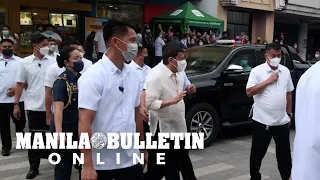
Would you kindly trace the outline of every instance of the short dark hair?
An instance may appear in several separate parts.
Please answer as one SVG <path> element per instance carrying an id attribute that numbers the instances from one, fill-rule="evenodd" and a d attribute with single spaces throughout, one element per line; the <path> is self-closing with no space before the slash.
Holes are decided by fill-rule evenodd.
<path id="1" fill-rule="evenodd" d="M 14 42 L 10 39 L 2 39 L 0 43 L 1 44 L 3 44 L 5 42 L 12 43 L 10 44 L 14 45 Z"/>
<path id="2" fill-rule="evenodd" d="M 67 47 L 63 49 L 58 53 L 61 54 L 57 56 L 57 61 L 58 65 L 60 68 L 65 67 L 64 59 L 65 60 L 67 60 L 68 61 L 70 57 L 70 53 L 74 51 L 75 50 L 76 50 L 75 48 L 71 47 Z"/>
<path id="3" fill-rule="evenodd" d="M 46 27 L 47 28 L 54 28 L 56 27 L 51 24 L 47 24 Z"/>
<path id="4" fill-rule="evenodd" d="M 55 39 L 54 39 L 50 37 L 51 38 L 48 38 L 49 43 L 50 42 L 52 41 L 56 42 Z"/>
<path id="5" fill-rule="evenodd" d="M 183 43 L 177 41 L 173 41 L 167 44 L 163 47 L 163 64 L 167 65 L 169 62 L 168 58 L 173 57 L 179 56 L 177 55 L 181 52 L 184 52 L 185 50 L 181 44 Z"/>
<path id="6" fill-rule="evenodd" d="M 34 44 L 39 44 L 43 42 L 43 41 L 48 39 L 48 38 L 41 34 L 33 34 L 31 37 L 31 42 L 32 46 Z"/>
<path id="7" fill-rule="evenodd" d="M 129 28 L 134 29 L 134 27 L 129 24 L 125 22 L 114 19 L 109 19 L 104 27 L 103 32 L 104 39 L 106 43 L 109 41 L 112 36 L 123 36 L 127 33 Z"/>
<path id="8" fill-rule="evenodd" d="M 68 40 L 70 41 L 62 41 L 59 46 L 59 51 L 60 51 L 66 47 L 68 47 L 73 44 L 74 44 L 78 45 L 77 41 L 73 40 Z"/>
<path id="9" fill-rule="evenodd" d="M 9 26 L 8 25 L 4 25 L 3 24 L 2 29 L 5 27 L 6 27 L 10 30 L 11 30 Z"/>
<path id="10" fill-rule="evenodd" d="M 277 51 L 281 50 L 281 45 L 278 43 L 271 43 L 267 45 L 266 48 L 266 52 L 268 52 L 272 50 L 276 50 Z"/>

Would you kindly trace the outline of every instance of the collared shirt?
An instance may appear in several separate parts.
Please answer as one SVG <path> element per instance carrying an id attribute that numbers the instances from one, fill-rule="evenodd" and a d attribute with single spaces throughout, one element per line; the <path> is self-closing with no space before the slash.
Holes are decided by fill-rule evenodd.
<path id="1" fill-rule="evenodd" d="M 162 56 L 163 54 L 162 53 L 163 45 L 164 47 L 165 43 L 163 39 L 159 37 L 155 40 L 155 56 L 163 57 Z"/>
<path id="2" fill-rule="evenodd" d="M 25 102 L 24 100 L 26 110 L 37 111 L 45 111 L 45 89 L 43 85 L 44 84 L 45 74 L 50 65 L 51 65 L 56 62 L 56 60 L 48 56 L 43 56 L 45 57 L 41 60 L 40 60 L 36 57 L 34 55 L 30 55 L 22 60 L 18 69 L 17 75 L 16 78 L 16 82 L 24 83 L 26 82 L 28 83 L 28 87 L 25 92 Z"/>
<path id="3" fill-rule="evenodd" d="M 16 79 L 16 76 L 20 63 L 22 60 L 21 58 L 13 55 L 10 59 L 4 59 L 4 57 L 2 55 L 0 58 L 0 103 L 14 103 L 14 96 L 12 97 L 7 96 L 7 90 L 10 88 L 15 88 L 16 84 L 15 77 Z M 24 91 L 20 99 L 20 101 L 21 103 L 24 99 Z"/>
<path id="4" fill-rule="evenodd" d="M 178 76 L 174 73 L 164 65 L 162 65 L 154 71 L 152 77 L 146 81 L 146 105 L 148 109 L 154 111 L 153 116 L 159 119 L 159 124 L 160 132 L 178 133 L 179 132 L 187 132 L 185 117 L 185 104 L 183 100 L 179 101 L 177 104 L 169 106 L 165 108 L 160 108 L 163 101 L 175 98 L 178 94 L 182 92 L 183 90 L 179 84 L 181 83 L 177 77 Z M 157 121 L 151 121 L 151 131 L 154 135 L 157 127 Z"/>
<path id="5" fill-rule="evenodd" d="M 103 31 L 102 30 L 98 30 L 100 31 L 97 31 L 95 36 L 94 41 L 98 42 L 98 49 L 100 53 L 105 53 L 106 51 L 106 47 L 103 35 Z"/>
<path id="6" fill-rule="evenodd" d="M 287 114 L 286 109 L 287 105 L 286 92 L 292 92 L 294 89 L 289 69 L 281 65 L 279 65 L 277 70 L 273 71 L 267 63 L 263 64 L 258 66 L 253 69 L 250 74 L 247 85 L 247 89 L 255 86 L 263 82 L 269 78 L 272 74 L 278 72 L 279 76 L 278 80 L 272 84 L 269 85 L 257 95 L 253 96 L 254 101 L 253 108 L 253 120 L 254 120 L 265 125 L 272 126 L 284 125 L 290 121 L 290 119 Z"/>
<path id="7" fill-rule="evenodd" d="M 181 72 L 176 73 L 178 78 L 181 83 L 179 85 L 182 87 L 179 87 L 185 90 L 190 84 L 191 86 L 191 84 L 185 72 L 185 71 Z M 153 73 L 153 71 L 154 71 L 159 67 L 163 65 L 163 61 L 161 61 L 161 62 L 150 70 L 147 76 L 146 80 L 147 80 L 152 77 Z M 144 88 L 142 89 L 146 89 L 146 83 L 144 83 Z"/>
<path id="8" fill-rule="evenodd" d="M 319 109 L 320 103 L 320 77 L 320 62 L 317 62 L 304 73 L 301 77 L 298 83 L 296 91 L 296 97 L 295 122 L 296 132 L 294 142 L 293 152 L 292 173 L 292 179 L 297 180 L 320 180 L 320 173 L 319 169 L 320 165 L 320 144 L 319 121 L 320 113 Z"/>
<path id="9" fill-rule="evenodd" d="M 136 71 L 138 72 L 141 78 L 143 84 L 145 83 L 146 79 L 146 78 L 148 74 L 151 69 L 149 66 L 145 65 L 142 67 L 139 66 L 136 62 L 132 61 L 131 62 L 129 65 L 131 67 Z"/>
<path id="10" fill-rule="evenodd" d="M 64 102 L 64 106 L 69 105 L 63 110 L 62 131 L 65 132 L 78 132 L 78 122 L 79 118 L 78 113 L 78 80 L 82 74 L 78 73 L 77 77 L 71 72 L 69 70 L 65 70 L 61 75 L 58 76 L 62 79 L 58 79 L 54 82 L 53 89 L 53 97 L 54 101 L 60 101 Z M 68 82 L 72 90 L 71 94 L 68 94 L 66 81 Z M 67 104 L 69 103 L 69 95 L 71 95 L 71 104 Z"/>
<path id="11" fill-rule="evenodd" d="M 124 63 L 123 69 L 119 70 L 105 54 L 103 58 L 92 66 L 86 73 L 82 75 L 78 82 L 79 90 L 79 108 L 91 110 L 96 112 L 91 128 L 92 128 L 92 133 L 100 132 L 105 134 L 108 133 L 136 133 L 135 112 L 135 107 L 138 107 L 140 103 L 140 93 L 142 85 L 138 74 L 128 65 Z M 126 168 L 134 165 L 132 159 L 134 153 L 139 153 L 139 150 L 131 148 L 129 149 L 121 149 L 121 148 L 113 150 L 106 147 L 102 149 L 92 149 L 92 157 L 94 164 L 95 170 L 108 170 Z M 97 153 L 101 153 L 101 160 L 106 164 L 97 164 Z M 117 166 L 116 159 L 117 153 L 120 153 L 120 164 Z"/>
<path id="12" fill-rule="evenodd" d="M 60 68 L 57 63 L 52 64 L 48 69 L 45 76 L 45 79 L 44 83 L 45 87 L 53 88 L 52 87 L 53 85 L 55 80 L 57 79 L 59 75 L 63 73 L 67 69 L 64 67 Z M 92 66 L 92 62 L 84 58 L 82 58 L 84 65 L 84 66 L 83 70 L 79 73 L 84 74 L 87 69 L 91 66 Z"/>
<path id="13" fill-rule="evenodd" d="M 50 56 L 55 59 L 56 59 L 59 54 L 60 53 L 54 52 L 53 53 L 48 56 Z"/>

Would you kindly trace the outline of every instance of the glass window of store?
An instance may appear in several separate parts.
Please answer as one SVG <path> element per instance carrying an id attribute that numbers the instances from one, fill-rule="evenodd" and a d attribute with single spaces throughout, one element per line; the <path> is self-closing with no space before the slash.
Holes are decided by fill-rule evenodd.
<path id="1" fill-rule="evenodd" d="M 249 38 L 251 35 L 251 29 L 252 25 L 251 20 L 251 14 L 246 12 L 240 12 L 232 11 L 228 11 L 227 22 L 227 30 L 230 38 L 235 39 L 238 37 L 240 39 L 243 31 Z"/>
<path id="2" fill-rule="evenodd" d="M 110 19 L 112 18 L 129 22 L 133 25 L 137 27 L 142 27 L 143 19 L 143 5 L 142 3 L 128 2 L 124 2 L 104 1 L 100 1 L 102 2 L 98 2 L 97 7 L 98 12 L 97 13 L 99 18 L 106 18 Z"/>

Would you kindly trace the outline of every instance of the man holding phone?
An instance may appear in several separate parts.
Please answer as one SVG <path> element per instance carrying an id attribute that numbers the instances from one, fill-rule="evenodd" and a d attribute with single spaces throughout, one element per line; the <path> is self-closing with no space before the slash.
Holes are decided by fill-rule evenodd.
<path id="1" fill-rule="evenodd" d="M 252 143 L 250 159 L 250 168 L 251 180 L 261 180 L 261 175 L 259 171 L 260 169 L 262 160 L 266 153 L 272 137 L 274 138 L 276 146 L 276 155 L 281 176 L 283 180 L 288 180 L 290 177 L 292 164 L 291 155 L 289 133 L 289 129 L 293 115 L 292 112 L 292 92 L 294 89 L 289 69 L 284 66 L 280 65 L 281 59 L 281 45 L 274 43 L 267 45 L 265 56 L 267 62 L 256 67 L 251 71 L 247 85 L 247 95 L 254 98 L 253 113 L 253 126 Z"/>

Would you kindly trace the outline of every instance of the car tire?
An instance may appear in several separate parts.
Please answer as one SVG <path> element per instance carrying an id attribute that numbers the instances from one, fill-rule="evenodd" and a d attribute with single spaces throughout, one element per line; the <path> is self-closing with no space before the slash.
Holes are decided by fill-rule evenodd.
<path id="1" fill-rule="evenodd" d="M 209 104 L 205 103 L 201 103 L 195 105 L 187 112 L 186 119 L 188 130 L 188 131 L 193 133 L 196 132 L 205 132 L 204 128 L 205 129 L 206 129 L 207 134 L 211 133 L 210 134 L 209 136 L 205 136 L 204 146 L 207 147 L 211 145 L 214 141 L 215 140 L 220 129 L 220 124 L 219 117 L 216 110 Z M 210 132 L 207 130 L 210 129 L 210 125 L 212 125 L 212 131 Z M 202 122 L 200 122 L 196 119 L 202 119 Z M 198 130 L 196 126 L 196 124 L 198 126 Z M 199 122 L 197 124 L 196 120 L 197 121 Z M 211 116 L 211 121 L 210 119 Z"/>

